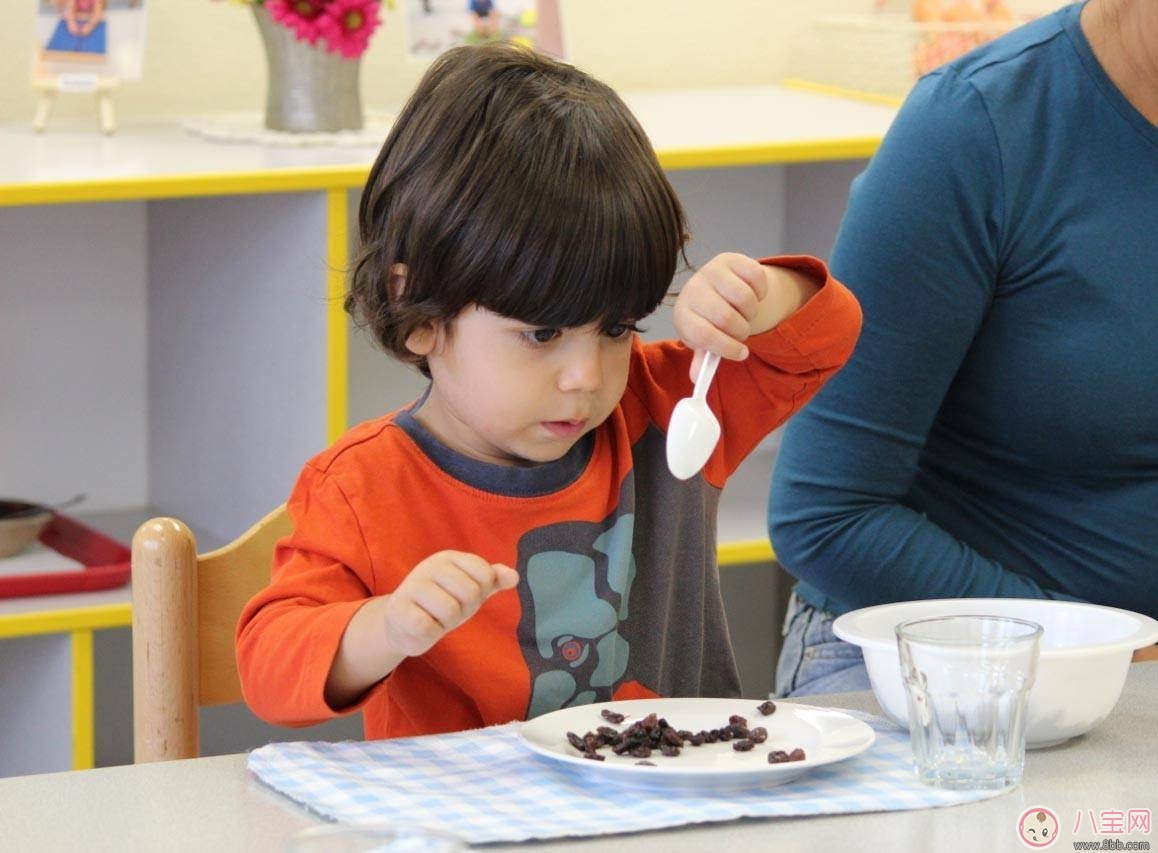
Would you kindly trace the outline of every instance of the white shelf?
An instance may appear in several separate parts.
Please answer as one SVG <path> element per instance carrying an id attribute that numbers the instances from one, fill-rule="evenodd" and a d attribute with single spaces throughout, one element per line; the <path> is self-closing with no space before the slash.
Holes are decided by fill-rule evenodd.
<path id="1" fill-rule="evenodd" d="M 0 207 L 5 205 L 318 189 L 359 186 L 376 154 L 376 146 L 269 146 L 211 141 L 185 131 L 173 123 L 126 125 L 113 136 L 104 138 L 91 130 L 50 130 L 38 135 L 25 124 L 0 125 Z M 869 155 L 896 114 L 894 107 L 779 86 L 626 93 L 624 98 L 640 120 L 666 168 L 691 168 L 830 160 Z"/>

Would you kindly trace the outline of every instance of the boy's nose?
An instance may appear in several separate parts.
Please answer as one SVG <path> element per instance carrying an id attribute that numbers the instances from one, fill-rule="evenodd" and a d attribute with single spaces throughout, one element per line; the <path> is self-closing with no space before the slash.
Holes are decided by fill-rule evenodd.
<path id="1" fill-rule="evenodd" d="M 558 383 L 561 391 L 593 391 L 601 386 L 603 379 L 603 370 L 601 356 L 597 348 L 580 347 L 570 354 L 560 371 Z"/>

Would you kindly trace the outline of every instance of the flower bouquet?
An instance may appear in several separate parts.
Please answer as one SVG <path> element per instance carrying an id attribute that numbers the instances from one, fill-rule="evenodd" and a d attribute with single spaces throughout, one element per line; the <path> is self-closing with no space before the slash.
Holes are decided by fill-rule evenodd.
<path id="1" fill-rule="evenodd" d="M 297 39 L 312 46 L 320 45 L 326 50 L 348 59 L 358 58 L 367 50 L 371 36 L 380 23 L 380 0 L 240 0 L 250 5 L 265 7 L 273 21 L 292 31 Z"/>
<path id="2" fill-rule="evenodd" d="M 367 49 L 372 35 L 381 23 L 380 11 L 384 0 L 231 0 L 234 4 L 252 7 L 265 49 L 269 72 L 266 103 L 265 124 L 268 129 L 296 133 L 311 133 L 361 129 L 364 123 L 359 87 L 360 59 Z M 385 0 L 387 7 L 393 8 L 393 0 Z"/>

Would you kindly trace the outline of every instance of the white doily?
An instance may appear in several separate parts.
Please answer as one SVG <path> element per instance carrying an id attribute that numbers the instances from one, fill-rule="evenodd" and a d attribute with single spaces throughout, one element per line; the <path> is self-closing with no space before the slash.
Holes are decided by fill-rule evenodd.
<path id="1" fill-rule="evenodd" d="M 324 146 L 377 147 L 383 143 L 394 118 L 394 114 L 366 112 L 363 129 L 332 132 L 287 132 L 271 130 L 264 126 L 264 114 L 257 112 L 240 112 L 190 117 L 182 122 L 183 129 L 192 134 L 216 141 L 235 143 L 248 143 L 277 146 L 300 147 Z"/>

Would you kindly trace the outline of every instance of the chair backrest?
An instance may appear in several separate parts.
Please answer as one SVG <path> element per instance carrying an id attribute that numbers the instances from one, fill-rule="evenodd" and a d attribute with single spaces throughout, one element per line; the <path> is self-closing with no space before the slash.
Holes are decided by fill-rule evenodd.
<path id="1" fill-rule="evenodd" d="M 243 700 L 235 662 L 234 633 L 241 611 L 248 599 L 268 583 L 275 543 L 293 529 L 288 515 L 282 505 L 225 547 L 198 555 L 194 536 L 185 524 L 174 518 L 153 518 L 139 527 L 132 541 L 132 614 L 134 741 L 135 763 L 196 757 L 200 752 L 198 708 Z"/>

